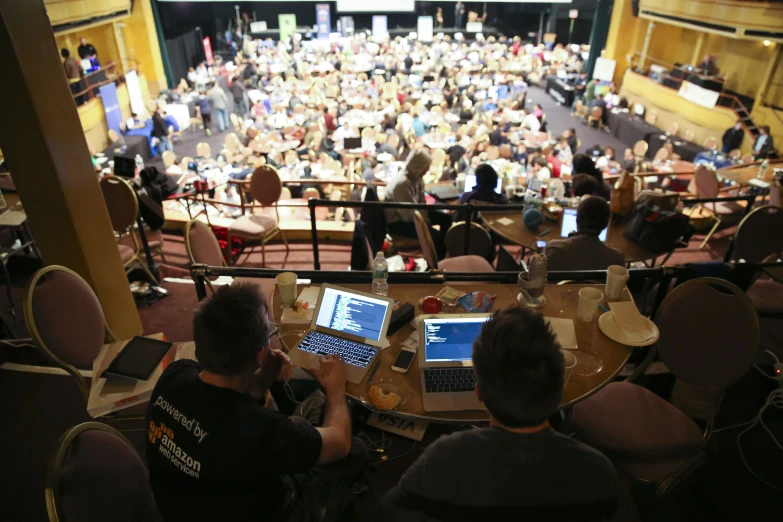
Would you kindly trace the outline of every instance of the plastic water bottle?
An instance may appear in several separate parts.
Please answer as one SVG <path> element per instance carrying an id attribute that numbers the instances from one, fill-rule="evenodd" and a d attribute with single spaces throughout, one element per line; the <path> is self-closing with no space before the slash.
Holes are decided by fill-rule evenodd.
<path id="1" fill-rule="evenodd" d="M 372 264 L 372 293 L 377 295 L 386 296 L 388 295 L 388 286 L 387 282 L 388 274 L 388 265 L 383 253 L 379 251 L 376 256 Z"/>
<path id="2" fill-rule="evenodd" d="M 760 166 L 758 174 L 757 173 L 757 178 L 762 180 L 766 178 L 766 174 L 769 167 L 769 163 L 768 159 L 764 159 Z"/>

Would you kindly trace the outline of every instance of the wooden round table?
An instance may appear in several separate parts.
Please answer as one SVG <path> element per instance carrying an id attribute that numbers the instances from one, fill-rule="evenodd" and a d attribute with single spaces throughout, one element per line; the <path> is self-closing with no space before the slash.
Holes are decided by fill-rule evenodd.
<path id="1" fill-rule="evenodd" d="M 548 243 L 553 240 L 564 239 L 561 235 L 561 220 L 556 221 L 546 220 L 537 231 L 530 230 L 523 222 L 521 211 L 515 211 L 497 212 L 482 212 L 482 218 L 489 228 L 505 240 L 532 250 L 539 251 L 544 250 L 536 246 L 537 241 L 544 241 Z M 662 253 L 655 253 L 644 248 L 636 242 L 624 236 L 624 232 L 627 224 L 626 220 L 613 219 L 609 226 L 607 235 L 606 244 L 623 252 L 626 263 L 641 261 L 654 260 Z M 543 236 L 539 235 L 548 228 L 550 232 Z M 511 224 L 506 220 L 512 220 Z"/>
<path id="2" fill-rule="evenodd" d="M 544 294 L 548 302 L 540 311 L 547 317 L 573 320 L 576 334 L 578 350 L 572 350 L 579 362 L 580 354 L 586 357 L 597 356 L 603 365 L 599 372 L 589 376 L 577 375 L 579 363 L 563 392 L 560 408 L 566 408 L 588 397 L 609 383 L 619 372 L 627 362 L 632 350 L 607 338 L 599 329 L 597 319 L 589 323 L 579 320 L 577 315 L 578 293 L 584 285 L 547 285 Z M 443 412 L 424 412 L 421 394 L 421 376 L 417 357 L 407 374 L 394 373 L 390 368 L 400 349 L 401 344 L 415 329 L 410 325 L 406 325 L 389 337 L 390 345 L 380 353 L 380 364 L 372 380 L 389 379 L 406 393 L 406 402 L 393 413 L 397 415 L 445 423 L 471 423 L 488 421 L 489 414 L 482 410 Z M 493 310 L 517 305 L 516 297 L 519 291 L 517 285 L 501 284 L 461 284 L 457 287 L 464 292 L 485 291 L 497 296 Z M 416 304 L 420 298 L 437 293 L 443 286 L 435 284 L 394 284 L 389 286 L 389 296 L 400 302 Z M 308 324 L 279 325 L 283 343 L 288 350 L 294 347 L 301 336 L 290 334 L 297 331 L 303 332 L 310 328 Z M 358 384 L 346 383 L 346 395 L 361 402 L 367 383 L 369 371 L 364 381 Z M 272 297 L 272 306 L 275 322 L 279 323 L 282 313 L 280 297 L 276 287 Z M 358 285 L 343 285 L 347 288 L 370 292 L 370 284 Z M 421 308 L 416 305 L 416 315 L 421 315 Z M 627 291 L 621 300 L 630 300 Z"/>

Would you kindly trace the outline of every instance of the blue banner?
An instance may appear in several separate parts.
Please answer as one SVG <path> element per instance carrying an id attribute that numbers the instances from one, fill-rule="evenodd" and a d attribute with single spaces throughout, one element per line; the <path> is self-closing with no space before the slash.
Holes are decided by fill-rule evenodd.
<path id="1" fill-rule="evenodd" d="M 316 13 L 317 35 L 317 39 L 328 39 L 331 30 L 330 13 L 330 4 L 316 4 Z"/>
<path id="2" fill-rule="evenodd" d="M 121 133 L 121 125 L 123 120 L 122 113 L 118 100 L 115 83 L 109 83 L 99 87 L 99 92 L 103 105 L 108 129 L 114 130 L 119 133 Z"/>

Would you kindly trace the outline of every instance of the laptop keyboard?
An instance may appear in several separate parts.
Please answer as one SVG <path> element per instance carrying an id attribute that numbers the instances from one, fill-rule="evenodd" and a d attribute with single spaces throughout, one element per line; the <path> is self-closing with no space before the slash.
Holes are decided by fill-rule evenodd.
<path id="1" fill-rule="evenodd" d="M 377 348 L 364 344 L 336 337 L 319 332 L 311 331 L 302 339 L 297 349 L 310 353 L 322 356 L 331 355 L 338 355 L 342 356 L 346 363 L 363 368 L 367 368 L 373 357 L 377 351 Z"/>
<path id="2" fill-rule="evenodd" d="M 438 393 L 461 392 L 473 391 L 475 384 L 475 376 L 473 368 L 449 368 L 435 369 L 429 368 L 423 370 L 426 393 Z"/>

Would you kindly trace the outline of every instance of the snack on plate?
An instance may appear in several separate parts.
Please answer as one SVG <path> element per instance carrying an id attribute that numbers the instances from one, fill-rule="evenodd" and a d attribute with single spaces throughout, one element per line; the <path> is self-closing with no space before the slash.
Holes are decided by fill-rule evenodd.
<path id="1" fill-rule="evenodd" d="M 401 403 L 402 397 L 398 394 L 390 391 L 386 392 L 378 386 L 371 386 L 369 390 L 368 397 L 371 403 L 376 407 L 380 409 L 387 410 L 395 408 Z"/>
<path id="2" fill-rule="evenodd" d="M 439 291 L 436 296 L 440 298 L 444 305 L 449 306 L 457 306 L 459 299 L 466 295 L 466 293 L 453 288 L 448 286 L 446 286 Z"/>
<path id="3" fill-rule="evenodd" d="M 291 307 L 292 312 L 299 315 L 303 317 L 307 316 L 307 313 L 309 309 L 309 302 L 304 302 L 297 300 Z"/>
<path id="4" fill-rule="evenodd" d="M 459 299 L 459 303 L 464 307 L 467 312 L 472 313 L 485 313 L 491 311 L 493 305 L 496 297 L 485 292 L 479 291 L 477 292 L 473 292 L 464 296 Z"/>

